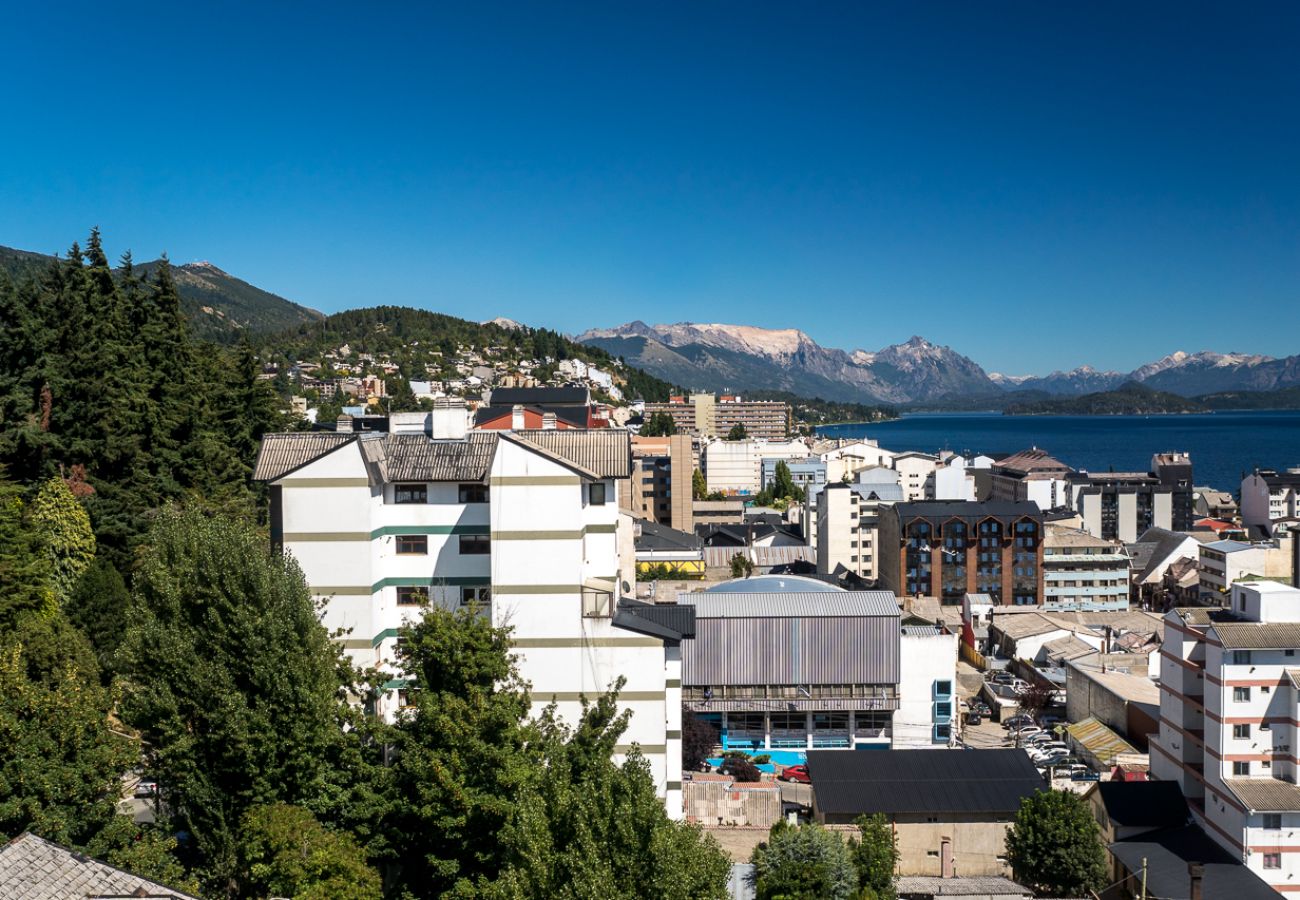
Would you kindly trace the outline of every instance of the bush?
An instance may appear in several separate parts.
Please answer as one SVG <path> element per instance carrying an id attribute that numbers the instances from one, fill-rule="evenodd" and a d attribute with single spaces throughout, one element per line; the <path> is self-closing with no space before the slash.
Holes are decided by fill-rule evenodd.
<path id="1" fill-rule="evenodd" d="M 858 878 L 849 848 L 838 834 L 815 824 L 791 827 L 781 820 L 772 829 L 768 841 L 755 849 L 750 861 L 755 865 L 754 886 L 759 900 L 851 900 L 858 888 Z"/>

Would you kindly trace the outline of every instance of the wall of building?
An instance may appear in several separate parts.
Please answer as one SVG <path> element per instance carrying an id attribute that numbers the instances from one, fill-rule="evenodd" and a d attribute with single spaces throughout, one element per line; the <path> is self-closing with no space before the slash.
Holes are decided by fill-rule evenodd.
<path id="1" fill-rule="evenodd" d="M 897 749 L 947 748 L 950 741 L 936 734 L 935 725 L 946 724 L 950 734 L 954 734 L 958 711 L 956 688 L 957 634 L 910 634 L 905 626 L 901 637 L 899 703 L 893 719 L 893 746 Z M 935 705 L 947 702 L 948 712 L 946 719 Z M 940 693 L 944 684 L 948 687 L 948 695 Z"/>

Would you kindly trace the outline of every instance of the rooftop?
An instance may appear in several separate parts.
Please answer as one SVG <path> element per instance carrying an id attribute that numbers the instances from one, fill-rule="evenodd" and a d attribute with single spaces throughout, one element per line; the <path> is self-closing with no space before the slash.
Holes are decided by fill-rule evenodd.
<path id="1" fill-rule="evenodd" d="M 1025 517 L 1041 520 L 1042 514 L 1037 504 L 1030 501 L 993 501 L 977 502 L 954 500 L 918 501 L 896 504 L 892 507 L 896 512 L 900 520 L 919 518 L 942 519 L 959 518 L 971 520 L 977 520 L 993 517 L 1006 519 Z"/>
<path id="2" fill-rule="evenodd" d="M 1226 539 L 1224 540 L 1218 540 L 1203 544 L 1203 549 L 1212 550 L 1223 553 L 1232 553 L 1252 549 L 1252 544 Z"/>
<path id="3" fill-rule="evenodd" d="M 1226 851 L 1194 824 L 1141 835 L 1108 845 L 1110 852 L 1130 873 L 1139 873 L 1146 863 L 1148 895 L 1169 900 L 1188 900 L 1190 893 L 1189 863 L 1202 863 L 1202 896 L 1206 898 L 1230 897 L 1234 900 L 1277 900 L 1279 895 L 1236 857 Z"/>
<path id="4" fill-rule="evenodd" d="M 727 593 L 712 589 L 679 595 L 678 603 L 694 607 L 697 618 L 765 618 L 900 617 L 900 611 L 894 595 L 887 591 L 812 591 L 784 590 L 773 592 L 747 592 Z"/>
<path id="5" fill-rule="evenodd" d="M 1291 649 L 1300 648 L 1300 623 L 1289 622 L 1264 623 L 1245 621 L 1214 621 L 1212 627 L 1224 649 Z"/>
<path id="6" fill-rule="evenodd" d="M 701 592 L 736 594 L 741 593 L 820 592 L 843 593 L 845 589 L 818 579 L 804 576 L 790 575 L 762 575 L 753 577 L 728 580 L 706 588 Z"/>
<path id="7" fill-rule="evenodd" d="M 1036 447 L 1023 450 L 995 462 L 998 468 L 1026 474 L 1046 471 L 1063 473 L 1071 471 L 1071 467 L 1042 450 Z"/>
<path id="8" fill-rule="evenodd" d="M 1033 898 L 1033 891 L 1009 879 L 998 876 L 941 877 L 937 876 L 901 876 L 895 880 L 895 893 L 903 900 L 916 896 L 925 898 L 936 897 L 973 897 L 982 900 L 989 898 L 1016 897 Z"/>
<path id="9" fill-rule="evenodd" d="M 807 752 L 807 764 L 812 780 L 816 809 L 827 814 L 885 813 L 968 813 L 1011 816 L 1019 809 L 1021 800 L 1046 786 L 1024 751 L 1013 749 L 948 751 L 899 749 L 880 753 L 860 753 L 829 750 Z"/>
<path id="10" fill-rule="evenodd" d="M 1300 787 L 1292 783 L 1272 778 L 1223 778 L 1224 783 L 1246 809 L 1258 812 L 1277 812 L 1300 811 Z"/>
<path id="11" fill-rule="evenodd" d="M 1098 760 L 1109 765 L 1119 754 L 1138 754 L 1137 750 L 1110 728 L 1095 718 L 1090 717 L 1080 722 L 1068 725 L 1067 732 Z"/>
<path id="12" fill-rule="evenodd" d="M 1098 783 L 1096 789 L 1107 815 L 1117 826 L 1159 828 L 1180 827 L 1191 821 L 1191 813 L 1177 781 L 1151 781 L 1135 782 L 1111 781 Z"/>
<path id="13" fill-rule="evenodd" d="M 150 898 L 157 900 L 196 900 L 191 895 L 120 869 L 29 833 L 23 833 L 0 848 L 0 897 L 16 900 L 69 900 L 73 898 L 115 897 Z"/>

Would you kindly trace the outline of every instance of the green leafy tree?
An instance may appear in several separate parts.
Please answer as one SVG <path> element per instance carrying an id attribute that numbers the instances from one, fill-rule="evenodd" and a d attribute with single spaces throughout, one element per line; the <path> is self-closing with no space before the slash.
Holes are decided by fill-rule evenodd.
<path id="1" fill-rule="evenodd" d="M 0 468 L 0 636 L 15 629 L 20 619 L 29 614 L 50 615 L 55 611 L 55 593 L 49 578 L 49 564 L 40 532 L 31 526 L 18 487 L 5 477 Z"/>
<path id="2" fill-rule="evenodd" d="M 341 693 L 345 685 L 339 652 L 322 627 L 301 572 L 291 560 L 271 552 L 262 536 L 247 526 L 190 510 L 165 512 L 151 533 L 150 545 L 135 576 L 131 624 L 118 657 L 124 682 L 123 715 L 146 739 L 148 770 L 158 777 L 162 798 L 173 816 L 172 826 L 192 833 L 198 866 L 213 892 L 226 892 L 235 881 L 240 821 L 251 806 L 276 802 L 325 803 L 337 788 L 332 763 L 338 759 L 346 714 Z"/>
<path id="3" fill-rule="evenodd" d="M 93 650 L 103 680 L 107 685 L 116 666 L 114 657 L 127 628 L 131 598 L 124 580 L 113 564 L 104 559 L 96 559 L 80 577 L 65 607 L 68 618 L 85 636 Z"/>
<path id="4" fill-rule="evenodd" d="M 114 803 L 121 791 L 121 777 L 136 755 L 134 744 L 109 728 L 110 698 L 99 686 L 96 674 L 67 666 L 50 679 L 33 679 L 28 671 L 21 641 L 12 633 L 0 645 L 0 748 L 0 835 L 9 839 L 27 830 L 65 845 L 80 846 L 109 824 L 115 814 Z"/>
<path id="5" fill-rule="evenodd" d="M 698 501 L 706 499 L 708 492 L 706 479 L 700 469 L 696 468 L 692 474 L 692 499 Z"/>
<path id="6" fill-rule="evenodd" d="M 861 900 L 895 900 L 894 876 L 899 857 L 895 832 L 884 815 L 878 813 L 870 816 L 860 816 L 855 822 L 860 832 L 860 838 L 849 843 L 854 866 L 856 870 L 861 891 Z"/>
<path id="7" fill-rule="evenodd" d="M 753 563 L 748 557 L 741 553 L 738 553 L 732 556 L 730 563 L 731 578 L 747 578 L 751 576 L 753 572 Z"/>
<path id="8" fill-rule="evenodd" d="M 96 544 L 88 513 L 61 477 L 52 477 L 42 483 L 31 504 L 30 515 L 31 524 L 38 532 L 51 568 L 50 579 L 59 599 L 66 601 L 78 580 L 94 559 Z"/>
<path id="9" fill-rule="evenodd" d="M 675 421 L 669 413 L 660 411 L 653 413 L 641 428 L 639 434 L 650 437 L 672 436 L 677 433 Z"/>
<path id="10" fill-rule="evenodd" d="M 86 849 L 89 854 L 119 868 L 179 890 L 198 895 L 200 888 L 178 857 L 178 842 L 175 836 L 156 825 L 136 823 L 129 816 L 115 815 L 104 828 L 87 843 Z"/>
<path id="11" fill-rule="evenodd" d="M 718 743 L 719 729 L 692 712 L 683 709 L 682 760 L 683 770 L 691 772 L 700 770 L 714 748 Z"/>
<path id="12" fill-rule="evenodd" d="M 791 826 L 780 820 L 772 829 L 768 841 L 759 845 L 752 854 L 751 861 L 755 867 L 754 882 L 758 900 L 850 900 L 858 890 L 858 878 L 851 852 L 840 835 L 815 824 Z"/>
<path id="13" fill-rule="evenodd" d="M 1074 792 L 1047 790 L 1023 799 L 1015 820 L 1006 836 L 1007 858 L 1018 879 L 1042 895 L 1067 897 L 1082 896 L 1099 889 L 1105 882 L 1106 862 L 1098 826 L 1085 801 Z"/>
<path id="14" fill-rule="evenodd" d="M 731 427 L 726 436 L 726 440 L 731 441 L 740 441 L 745 440 L 748 436 L 747 431 L 743 423 L 737 422 Z"/>
<path id="15" fill-rule="evenodd" d="M 241 858 L 242 894 L 254 897 L 292 897 L 296 900 L 378 900 L 383 896 L 378 872 L 369 866 L 362 850 L 350 835 L 330 830 L 323 826 L 310 811 L 300 806 L 280 803 L 250 808 L 242 822 Z"/>

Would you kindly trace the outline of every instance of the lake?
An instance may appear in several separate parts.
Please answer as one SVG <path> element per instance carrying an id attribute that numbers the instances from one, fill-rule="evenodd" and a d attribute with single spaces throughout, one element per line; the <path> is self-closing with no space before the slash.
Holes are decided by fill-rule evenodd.
<path id="1" fill-rule="evenodd" d="M 965 454 L 982 453 L 998 458 L 1035 445 L 1075 468 L 1093 471 L 1148 471 L 1152 454 L 1165 451 L 1189 451 L 1196 484 L 1238 493 L 1242 474 L 1257 466 L 1278 469 L 1300 466 L 1300 411 L 1255 411 L 1186 415 L 1118 416 L 1007 416 L 996 413 L 909 414 L 896 421 L 875 424 L 837 425 L 818 429 L 823 436 L 846 438 L 869 437 L 887 449 L 935 452 L 946 449 Z"/>

